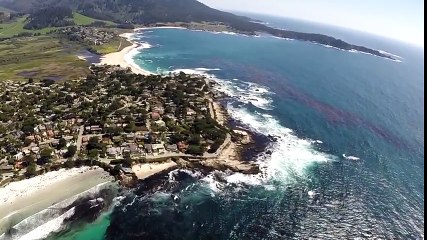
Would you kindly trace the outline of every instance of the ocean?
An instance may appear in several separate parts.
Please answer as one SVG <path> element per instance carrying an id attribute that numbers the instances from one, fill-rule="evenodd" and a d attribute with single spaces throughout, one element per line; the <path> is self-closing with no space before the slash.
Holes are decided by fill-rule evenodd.
<path id="1" fill-rule="evenodd" d="M 165 73 L 171 71 L 203 74 L 217 81 L 216 90 L 228 95 L 221 102 L 231 116 L 230 124 L 250 130 L 258 142 L 245 151 L 246 160 L 257 162 L 262 168 L 262 174 L 250 176 L 228 172 L 216 172 L 206 175 L 196 171 L 178 170 L 140 184 L 136 190 L 124 192 L 115 207 L 91 223 L 79 224 L 75 227 L 51 234 L 50 239 L 362 239 L 424 239 L 424 56 L 421 48 L 364 33 L 302 21 L 258 15 L 251 16 L 272 26 L 294 30 L 327 34 L 349 42 L 395 54 L 400 61 L 394 61 L 366 54 L 344 51 L 307 42 L 279 39 L 264 35 L 254 37 L 228 33 L 216 33 L 178 29 L 144 29 L 135 35 L 134 40 L 144 44 L 130 56 L 138 66 L 153 72 Z"/>

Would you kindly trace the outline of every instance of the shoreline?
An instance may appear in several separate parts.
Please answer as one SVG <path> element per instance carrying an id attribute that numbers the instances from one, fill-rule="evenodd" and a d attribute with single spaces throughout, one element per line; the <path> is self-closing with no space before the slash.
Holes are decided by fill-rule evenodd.
<path id="1" fill-rule="evenodd" d="M 250 33 L 238 31 L 234 29 L 222 26 L 226 28 L 210 28 L 203 25 L 194 25 L 182 26 L 178 24 L 169 23 L 168 25 L 156 26 L 150 26 L 135 28 L 135 31 L 141 30 L 160 29 L 179 29 L 183 30 L 196 31 L 209 32 L 215 34 L 221 34 L 241 36 L 252 37 L 263 37 L 263 32 Z M 370 49 L 384 55 L 384 56 L 379 55 L 374 53 L 355 49 L 347 49 L 340 47 L 311 41 L 301 40 L 293 38 L 281 37 L 266 33 L 268 35 L 274 38 L 279 39 L 290 41 L 296 41 L 307 42 L 322 46 L 328 48 L 332 48 L 338 50 L 345 51 L 351 53 L 359 53 L 368 55 L 387 59 L 396 62 L 401 63 L 404 58 L 398 55 L 379 49 Z"/>
<path id="2" fill-rule="evenodd" d="M 142 45 L 143 44 L 139 44 L 132 40 L 133 33 L 125 33 L 120 35 L 120 37 L 124 38 L 132 44 L 132 45 L 124 48 L 120 51 L 108 54 L 101 56 L 100 61 L 98 65 L 111 65 L 118 66 L 125 68 L 129 68 L 132 72 L 136 74 L 146 75 L 150 75 L 155 74 L 147 70 L 143 69 L 135 63 L 132 59 L 138 49 L 142 48 L 149 48 Z"/>
<path id="3" fill-rule="evenodd" d="M 101 184 L 111 182 L 115 179 L 102 169 L 97 167 L 80 167 L 82 168 L 65 169 L 61 169 L 57 171 L 50 172 L 31 178 L 9 184 L 0 188 L 0 236 L 9 229 L 23 220 L 58 203 L 62 202 L 75 196 L 83 193 Z"/>

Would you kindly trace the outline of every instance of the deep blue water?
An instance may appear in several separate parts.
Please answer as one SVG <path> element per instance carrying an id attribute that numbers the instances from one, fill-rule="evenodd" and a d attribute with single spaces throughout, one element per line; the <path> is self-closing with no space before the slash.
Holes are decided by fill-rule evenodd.
<path id="1" fill-rule="evenodd" d="M 109 239 L 309 239 L 371 239 L 375 237 L 383 239 L 422 239 L 424 235 L 424 60 L 422 49 L 379 37 L 332 27 L 293 20 L 274 18 L 259 15 L 254 17 L 275 26 L 296 30 L 329 34 L 354 43 L 400 55 L 402 62 L 396 62 L 365 54 L 342 51 L 310 43 L 277 39 L 269 36 L 253 37 L 173 29 L 144 30 L 135 36 L 140 42 L 150 43 L 151 47 L 134 56 L 135 62 L 143 68 L 155 72 L 179 70 L 209 74 L 221 85 L 217 89 L 229 95 L 224 104 L 234 121 L 257 134 L 276 136 L 278 140 L 267 145 L 273 154 L 261 154 L 253 158 L 264 168 L 261 176 L 246 176 L 228 173 L 217 173 L 206 176 L 177 170 L 165 177 L 142 184 L 133 194 L 129 194 L 110 216 L 110 225 L 105 236 Z"/>

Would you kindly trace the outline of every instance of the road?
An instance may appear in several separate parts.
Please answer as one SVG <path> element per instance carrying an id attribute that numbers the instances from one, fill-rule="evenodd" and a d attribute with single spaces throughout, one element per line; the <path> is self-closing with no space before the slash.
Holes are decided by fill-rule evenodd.
<path id="1" fill-rule="evenodd" d="M 76 157 L 80 151 L 81 146 L 82 142 L 82 140 L 84 129 L 84 125 L 82 125 L 81 127 L 80 125 L 79 132 L 76 145 L 77 149 L 76 153 L 75 154 Z"/>

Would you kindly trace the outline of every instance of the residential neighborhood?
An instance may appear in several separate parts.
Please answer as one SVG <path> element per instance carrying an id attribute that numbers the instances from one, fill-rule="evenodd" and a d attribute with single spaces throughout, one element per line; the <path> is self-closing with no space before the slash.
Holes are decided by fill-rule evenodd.
<path id="1" fill-rule="evenodd" d="M 112 66 L 92 66 L 90 75 L 85 78 L 72 81 L 58 82 L 51 80 L 34 81 L 33 79 L 23 82 L 3 81 L 0 90 L 0 171 L 1 181 L 31 176 L 39 172 L 64 166 L 72 166 L 79 160 L 94 160 L 112 166 L 118 165 L 131 166 L 134 161 L 141 162 L 166 157 L 213 156 L 224 143 L 229 140 L 229 129 L 218 123 L 214 118 L 211 107 L 212 95 L 210 84 L 201 77 L 187 75 L 183 73 L 166 76 L 147 76 L 132 74 L 128 69 Z"/>

